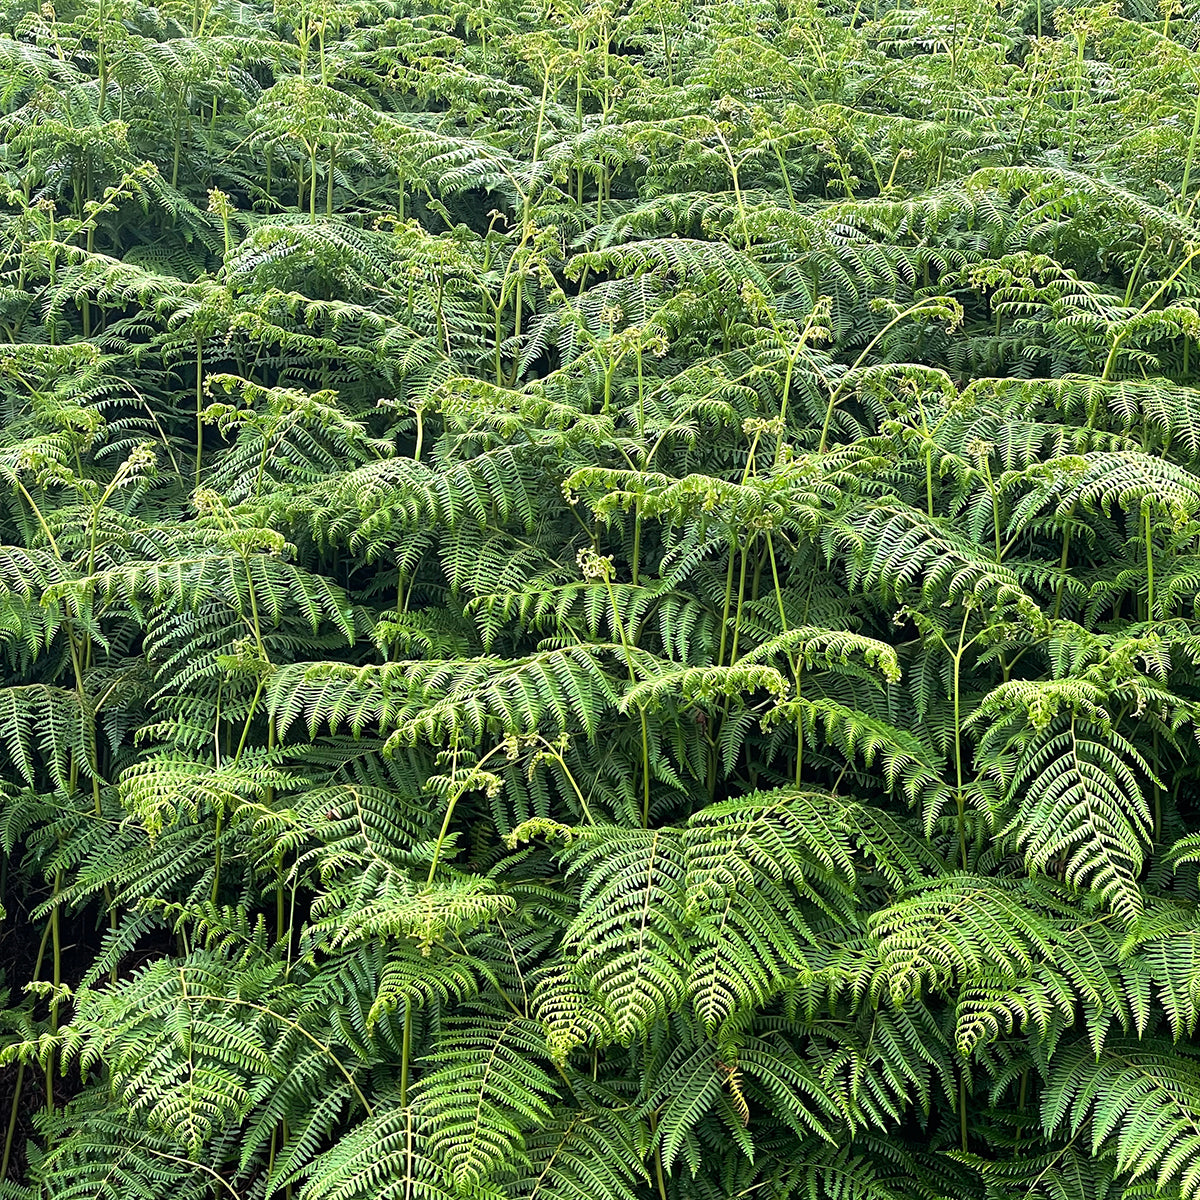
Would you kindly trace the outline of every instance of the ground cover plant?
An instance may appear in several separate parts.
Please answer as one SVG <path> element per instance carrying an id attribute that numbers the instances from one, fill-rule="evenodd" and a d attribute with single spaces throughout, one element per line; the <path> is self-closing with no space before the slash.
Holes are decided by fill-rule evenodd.
<path id="1" fill-rule="evenodd" d="M 730 1200 L 1176 1200 L 1200 1196 L 1200 685 L 1200 11 L 1193 5 L 775 0 L 288 0 L 5 0 L 0 8 L 0 940 L 0 1195 L 29 1200 Z"/>

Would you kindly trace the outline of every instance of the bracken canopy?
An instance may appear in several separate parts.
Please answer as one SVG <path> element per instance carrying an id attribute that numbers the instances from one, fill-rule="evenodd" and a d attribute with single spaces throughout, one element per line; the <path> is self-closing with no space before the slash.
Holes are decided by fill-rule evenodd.
<path id="1" fill-rule="evenodd" d="M 381 0 L 0 0 L 0 969 L 0 1197 L 36 1200 L 1200 1200 L 1200 9 L 1194 0 L 1050 5 L 1028 0 Z"/>

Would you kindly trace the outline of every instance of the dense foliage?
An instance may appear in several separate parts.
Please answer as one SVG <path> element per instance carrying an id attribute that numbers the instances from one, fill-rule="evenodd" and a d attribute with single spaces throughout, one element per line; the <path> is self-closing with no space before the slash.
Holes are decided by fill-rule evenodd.
<path id="1" fill-rule="evenodd" d="M 558 1200 L 1171 1200 L 1200 1196 L 1200 681 L 1200 162 L 1200 17 L 1192 1 L 1051 9 L 1040 1 L 591 0 L 163 0 L 8 0 L 0 13 L 0 827 L 4 973 L 0 1194 L 31 1199 Z"/>

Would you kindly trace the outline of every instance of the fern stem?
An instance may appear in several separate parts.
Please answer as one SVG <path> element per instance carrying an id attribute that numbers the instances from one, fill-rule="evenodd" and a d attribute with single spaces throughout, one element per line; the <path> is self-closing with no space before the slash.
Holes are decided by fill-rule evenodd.
<path id="1" fill-rule="evenodd" d="M 722 133 L 719 125 L 714 120 L 713 125 L 713 131 L 723 150 L 730 173 L 738 211 L 744 245 L 745 250 L 750 250 L 751 242 L 746 205 L 740 182 L 739 168 L 734 158 L 731 148 Z"/>
<path id="2" fill-rule="evenodd" d="M 1197 97 L 1194 109 L 1193 123 L 1189 139 L 1181 185 L 1179 204 L 1181 211 L 1186 208 L 1190 183 L 1191 172 L 1195 158 L 1198 140 L 1200 136 L 1200 79 L 1193 74 L 1193 85 L 1197 91 Z"/>
<path id="3" fill-rule="evenodd" d="M 310 147 L 309 162 L 309 196 L 308 205 L 310 222 L 315 223 L 316 219 L 317 187 L 318 179 L 316 163 L 316 143 Z"/>
<path id="4" fill-rule="evenodd" d="M 573 774 L 570 770 L 561 754 L 555 747 L 542 736 L 538 734 L 538 740 L 545 748 L 544 752 L 557 761 L 575 795 L 580 806 L 583 817 L 590 825 L 595 823 L 586 800 Z"/>
<path id="5" fill-rule="evenodd" d="M 1064 528 L 1059 564 L 1060 575 L 1056 590 L 1055 601 L 1052 616 L 1053 621 L 1060 618 L 1063 595 L 1065 590 L 1066 570 L 1071 539 L 1071 527 L 1069 523 Z M 1072 513 L 1068 513 L 1067 518 L 1069 522 Z"/>
<path id="6" fill-rule="evenodd" d="M 285 900 L 285 873 L 283 869 L 283 852 L 278 852 L 276 856 L 276 942 L 283 942 L 285 930 L 285 913 L 286 909 Z"/>
<path id="7" fill-rule="evenodd" d="M 642 811 L 642 828 L 649 828 L 650 808 L 650 756 L 648 742 L 648 726 L 644 707 L 639 706 L 642 761 L 643 798 Z"/>
<path id="8" fill-rule="evenodd" d="M 967 871 L 969 864 L 965 827 L 965 808 L 963 782 L 961 707 L 961 661 L 967 645 L 964 641 L 966 627 L 970 612 L 969 608 L 964 613 L 958 641 L 958 650 L 952 654 L 953 668 L 953 709 L 957 823 L 962 869 Z"/>
<path id="9" fill-rule="evenodd" d="M 198 337 L 196 341 L 195 372 L 196 376 L 195 387 L 195 430 L 196 444 L 194 482 L 196 488 L 200 487 L 201 478 L 203 447 L 203 340 Z"/>
<path id="10" fill-rule="evenodd" d="M 513 333 L 514 354 L 512 372 L 509 382 L 510 387 L 514 388 L 518 385 L 521 369 L 521 342 L 522 318 L 524 303 L 524 278 L 523 274 L 517 274 L 514 296 Z"/>
<path id="11" fill-rule="evenodd" d="M 635 588 L 638 584 L 642 528 L 642 519 L 638 504 L 635 502 L 634 536 L 631 557 L 631 583 Z"/>
<path id="12" fill-rule="evenodd" d="M 1200 253 L 1200 246 L 1189 253 L 1176 268 L 1158 287 L 1141 307 L 1134 316 L 1140 316 L 1147 312 L 1150 308 L 1162 295 L 1170 285 L 1190 264 Z M 1108 381 L 1111 377 L 1119 348 L 1129 331 L 1128 322 L 1115 336 L 1100 376 L 1101 381 Z"/>
<path id="13" fill-rule="evenodd" d="M 655 1148 L 654 1155 L 656 1185 L 659 1197 L 659 1200 L 668 1200 L 662 1161 L 662 1149 L 661 1146 Z"/>
<path id="14" fill-rule="evenodd" d="M 656 1186 L 659 1200 L 668 1200 L 662 1163 L 661 1144 L 656 1144 L 659 1127 L 659 1112 L 657 1108 L 650 1113 L 651 1152 L 654 1162 Z"/>
<path id="15" fill-rule="evenodd" d="M 1078 110 L 1083 88 L 1084 64 L 1084 54 L 1086 42 L 1086 34 L 1082 31 L 1076 32 L 1077 46 L 1076 71 L 1076 86 L 1073 94 L 1068 126 L 1068 142 L 1066 156 L 1068 164 L 1073 161 L 1075 149 L 1075 133 Z"/>
<path id="16" fill-rule="evenodd" d="M 232 760 L 236 764 L 239 760 L 245 748 L 253 719 L 256 714 L 257 706 L 265 686 L 265 680 L 260 677 L 245 719 L 237 748 Z"/>
<path id="17" fill-rule="evenodd" d="M 98 56 L 97 61 L 98 77 L 96 113 L 98 117 L 102 114 L 107 91 L 109 72 L 109 64 L 107 51 L 109 18 L 105 0 L 100 0 L 98 13 L 97 48 Z"/>
<path id="18" fill-rule="evenodd" d="M 737 602 L 734 617 L 733 639 L 731 643 L 729 665 L 736 663 L 744 599 L 748 557 L 756 537 L 752 535 L 741 551 Z"/>
<path id="19" fill-rule="evenodd" d="M 440 856 L 458 798 L 462 793 L 462 789 L 452 791 L 447 803 L 447 807 L 439 833 L 437 837 L 426 882 L 426 888 L 432 887 Z M 458 744 L 456 736 L 452 753 L 450 775 L 452 786 L 457 774 Z"/>
<path id="20" fill-rule="evenodd" d="M 504 384 L 504 376 L 502 362 L 502 330 L 503 292 L 502 288 L 500 300 L 495 303 L 494 336 L 494 359 L 495 381 L 498 387 Z"/>
<path id="21" fill-rule="evenodd" d="M 18 1118 L 20 1098 L 22 1092 L 26 1067 L 26 1063 L 22 1060 L 18 1066 L 10 1107 L 10 1111 L 7 1126 L 2 1160 L 0 1160 L 0 1185 L 6 1180 L 11 1158 Z"/>
<path id="22" fill-rule="evenodd" d="M 964 1154 L 969 1152 L 968 1129 L 968 1115 L 966 1081 L 967 1067 L 965 1063 L 960 1067 L 959 1088 L 959 1107 L 960 1127 L 961 1149 Z"/>
<path id="23" fill-rule="evenodd" d="M 13 1146 L 19 1111 L 18 1105 L 23 1085 L 26 1064 L 23 1059 L 19 1065 L 11 1103 L 2 1162 L 0 1162 L 0 1184 L 6 1179 Z M 30 979 L 35 982 L 40 974 L 51 931 L 51 919 L 47 918 L 34 965 Z"/>
<path id="24" fill-rule="evenodd" d="M 790 209 L 796 210 L 796 201 L 785 158 L 777 142 L 773 142 L 773 151 L 779 165 Z"/>
<path id="25" fill-rule="evenodd" d="M 157 1158 L 185 1167 L 190 1170 L 198 1170 L 212 1177 L 213 1181 L 225 1189 L 234 1200 L 241 1200 L 240 1195 L 227 1180 L 211 1167 L 204 1163 L 172 1154 L 147 1145 L 143 1143 L 138 1147 L 139 1151 L 147 1153 Z"/>
<path id="26" fill-rule="evenodd" d="M 51 911 L 50 920 L 52 958 L 52 979 L 54 994 L 51 1001 L 49 1023 L 51 1034 L 56 1034 L 58 1030 L 58 1012 L 62 962 L 60 905 L 54 903 Z M 53 1086 L 56 1057 L 55 1049 L 52 1045 L 47 1051 L 46 1066 L 46 1112 L 53 1112 L 55 1108 Z M 61 893 L 63 878 L 63 871 L 61 867 L 56 871 L 53 888 L 52 902 Z"/>
<path id="27" fill-rule="evenodd" d="M 727 565 L 724 602 L 722 615 L 721 630 L 716 666 L 720 667 L 725 665 L 725 653 L 728 625 L 733 596 L 733 584 L 737 546 L 736 541 L 732 541 L 730 546 Z"/>
<path id="28" fill-rule="evenodd" d="M 313 1045 L 326 1056 L 347 1082 L 369 1117 L 374 1116 L 374 1109 L 353 1077 L 328 1044 L 322 1042 L 298 1022 L 267 1006 L 239 997 L 209 993 L 196 993 L 188 997 L 201 1002 L 243 1007 L 273 1019 L 285 1027 L 291 1029 Z"/>
<path id="29" fill-rule="evenodd" d="M 31 509 L 39 526 L 46 537 L 55 555 L 59 560 L 63 562 L 62 554 L 39 506 L 14 471 L 6 471 L 6 473 Z"/>
<path id="30" fill-rule="evenodd" d="M 412 1112 L 405 1110 L 406 1138 L 404 1200 L 413 1200 L 413 1185 L 414 1125 Z"/>
<path id="31" fill-rule="evenodd" d="M 1140 253 L 1131 270 L 1124 297 L 1124 303 L 1127 307 L 1131 304 L 1136 287 L 1140 277 L 1142 267 L 1149 253 L 1151 240 L 1150 234 L 1146 233 Z"/>
<path id="32" fill-rule="evenodd" d="M 789 400 L 794 367 L 803 344 L 803 339 L 800 339 L 794 351 L 788 356 L 782 388 L 779 415 L 779 430 L 776 441 L 775 454 L 775 463 L 778 467 L 786 430 L 786 423 Z M 753 458 L 753 450 L 750 457 Z"/>
<path id="33" fill-rule="evenodd" d="M 767 544 L 772 573 L 775 595 L 779 613 L 782 633 L 787 632 L 789 627 L 785 611 L 771 533 L 767 532 Z M 803 759 L 803 717 L 797 710 L 797 736 L 795 774 L 795 785 L 800 787 Z M 799 655 L 788 655 L 792 665 L 796 700 L 801 700 L 802 682 L 802 669 Z"/>
<path id="34" fill-rule="evenodd" d="M 222 844 L 221 840 L 224 809 L 224 805 L 219 805 L 217 809 L 214 836 L 214 873 L 210 893 L 210 901 L 215 907 L 218 897 L 222 864 Z"/>
<path id="35" fill-rule="evenodd" d="M 1156 845 L 1160 841 L 1162 833 L 1162 789 L 1159 785 L 1158 776 L 1161 767 L 1161 763 L 1158 731 L 1156 729 L 1152 736 L 1152 761 L 1154 768 L 1150 781 L 1150 786 L 1154 796 L 1153 813 L 1153 825 L 1152 829 L 1153 841 Z"/>
<path id="36" fill-rule="evenodd" d="M 854 373 L 863 363 L 875 347 L 889 331 L 906 318 L 931 308 L 944 311 L 947 302 L 940 297 L 918 300 L 891 318 L 871 339 L 844 375 L 841 382 L 831 392 L 827 406 L 817 449 L 817 454 L 824 454 L 827 448 L 833 413 Z"/>
<path id="37" fill-rule="evenodd" d="M 438 836 L 435 843 L 434 851 L 426 881 L 427 888 L 432 886 L 453 815 L 458 801 L 469 789 L 465 784 L 452 791 Z M 500 743 L 475 764 L 474 770 L 477 770 L 496 754 L 507 749 L 506 743 Z M 453 782 L 457 773 L 458 749 L 456 740 L 453 753 L 450 778 Z"/>
<path id="38" fill-rule="evenodd" d="M 746 545 L 742 549 L 740 559 L 741 563 L 739 577 L 737 600 L 733 623 L 733 636 L 730 649 L 730 667 L 736 662 L 744 599 L 748 556 L 754 544 L 756 535 L 752 534 Z M 715 794 L 716 772 L 718 761 L 716 754 L 717 738 L 713 736 L 712 741 L 714 754 L 710 762 L 709 795 Z M 721 709 L 720 721 L 722 726 L 727 721 L 732 701 L 732 697 L 726 696 Z"/>
<path id="39" fill-rule="evenodd" d="M 638 706 L 640 725 L 642 760 L 642 788 L 643 792 L 642 823 L 643 828 L 649 828 L 650 800 L 650 757 L 648 740 L 648 726 L 644 704 Z M 625 657 L 630 682 L 635 685 L 637 680 L 630 646 L 609 575 L 609 570 L 605 569 L 602 576 L 613 614 L 613 620 Z"/>
<path id="40" fill-rule="evenodd" d="M 990 457 L 989 453 L 984 453 L 981 460 L 991 499 L 992 517 L 995 552 L 995 561 L 999 566 L 1003 557 L 999 504 L 999 495 L 995 485 L 990 467 Z"/>
<path id="41" fill-rule="evenodd" d="M 400 1081 L 400 1104 L 402 1108 L 407 1107 L 412 1033 L 412 1009 L 411 998 L 406 997 L 402 1042 L 402 1051 Z"/>
<path id="42" fill-rule="evenodd" d="M 1147 574 L 1147 605 L 1146 618 L 1149 622 L 1154 620 L 1154 558 L 1152 536 L 1152 519 L 1151 515 L 1152 505 L 1148 502 L 1143 504 L 1146 570 Z"/>
<path id="43" fill-rule="evenodd" d="M 1014 141 L 1010 164 L 1015 166 L 1020 162 L 1027 126 L 1034 107 L 1033 102 L 1036 93 L 1038 103 L 1037 107 L 1040 115 L 1045 103 L 1046 83 L 1039 81 L 1036 64 L 1034 65 L 1026 95 L 1026 100 Z M 1038 38 L 1041 38 L 1041 0 L 1038 0 Z"/>

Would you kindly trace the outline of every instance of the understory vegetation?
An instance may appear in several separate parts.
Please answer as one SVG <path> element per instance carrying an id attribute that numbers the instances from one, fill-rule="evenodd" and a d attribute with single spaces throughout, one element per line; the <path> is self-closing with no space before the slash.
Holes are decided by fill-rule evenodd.
<path id="1" fill-rule="evenodd" d="M 1200 160 L 1200 13 L 1193 0 L 1094 5 L 974 0 L 396 0 L 1 0 L 0 17 L 0 968 L 0 1195 L 16 1200 L 1174 1200 L 1200 1197 Z"/>

